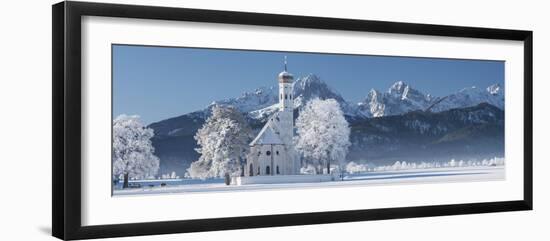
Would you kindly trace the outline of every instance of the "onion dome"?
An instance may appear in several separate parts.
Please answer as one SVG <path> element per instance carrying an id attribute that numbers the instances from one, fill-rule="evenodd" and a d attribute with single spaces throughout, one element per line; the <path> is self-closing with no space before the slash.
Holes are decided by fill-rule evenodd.
<path id="1" fill-rule="evenodd" d="M 293 75 L 286 71 L 282 71 L 278 76 L 279 83 L 292 83 L 293 81 Z"/>
<path id="2" fill-rule="evenodd" d="M 288 72 L 287 71 L 287 58 L 285 55 L 284 62 L 284 71 L 283 71 L 278 75 L 279 83 L 292 83 L 293 81 L 293 75 Z"/>

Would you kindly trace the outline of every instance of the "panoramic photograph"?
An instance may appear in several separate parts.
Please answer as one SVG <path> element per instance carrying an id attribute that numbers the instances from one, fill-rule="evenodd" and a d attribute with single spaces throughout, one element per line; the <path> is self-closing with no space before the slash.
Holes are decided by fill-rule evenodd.
<path id="1" fill-rule="evenodd" d="M 505 120 L 504 80 L 505 66 L 503 61 L 366 55 L 198 48 L 113 44 L 112 49 L 112 196 L 132 195 L 215 192 L 336 187 L 359 185 L 363 186 L 462 182 L 505 181 Z"/>

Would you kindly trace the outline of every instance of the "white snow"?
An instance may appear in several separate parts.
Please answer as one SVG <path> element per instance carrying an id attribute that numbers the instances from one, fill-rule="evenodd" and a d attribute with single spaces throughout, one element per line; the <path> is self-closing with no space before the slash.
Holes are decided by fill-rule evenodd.
<path id="1" fill-rule="evenodd" d="M 269 87 L 264 87 L 258 88 L 251 92 L 247 92 L 243 93 L 240 97 L 227 99 L 213 102 L 210 106 L 219 105 L 229 105 L 233 106 L 242 112 L 249 112 L 267 107 L 277 103 L 278 99 L 278 88 L 274 86 Z"/>
<path id="2" fill-rule="evenodd" d="M 397 81 L 389 88 L 387 92 L 383 93 L 373 89 L 370 90 L 365 100 L 357 104 L 358 112 L 367 117 L 379 117 L 391 115 L 397 115 L 416 110 L 423 110 L 427 108 L 432 104 L 434 100 L 432 96 L 428 94 L 424 94 L 402 81 Z"/>
<path id="3" fill-rule="evenodd" d="M 279 110 L 280 105 L 281 104 L 277 103 L 270 106 L 256 110 L 252 111 L 248 113 L 249 116 L 255 119 L 260 119 L 268 117 L 275 113 Z"/>
<path id="4" fill-rule="evenodd" d="M 250 146 L 266 144 L 281 145 L 285 144 L 284 143 L 275 132 L 275 131 L 271 125 L 271 122 L 268 122 L 261 130 L 257 136 L 250 144 Z"/>
<path id="5" fill-rule="evenodd" d="M 433 106 L 432 111 L 437 112 L 446 110 L 454 108 L 460 108 L 474 106 L 481 103 L 488 103 L 497 107 L 504 110 L 504 91 L 499 85 L 495 84 L 490 86 L 485 89 L 478 88 L 474 86 L 469 88 L 465 88 L 456 93 L 449 95 L 445 97 L 440 102 Z"/>
<path id="6" fill-rule="evenodd" d="M 236 191 L 262 190 L 285 189 L 324 188 L 350 186 L 369 186 L 407 184 L 462 182 L 493 181 L 505 180 L 505 168 L 502 166 L 471 166 L 469 167 L 457 167 L 431 168 L 420 170 L 380 171 L 374 171 L 362 174 L 358 174 L 345 176 L 343 181 L 338 180 L 334 181 L 321 182 L 299 183 L 261 184 L 252 184 L 239 186 L 235 185 L 226 186 L 220 178 L 219 183 L 210 183 L 186 185 L 170 185 L 163 187 L 158 186 L 129 189 L 122 190 L 118 189 L 114 189 L 114 195 L 166 194 L 187 193 L 219 192 Z"/>
<path id="7" fill-rule="evenodd" d="M 494 84 L 486 88 L 487 92 L 488 92 L 493 95 L 496 95 L 500 93 L 500 85 L 498 84 Z"/>
<path id="8" fill-rule="evenodd" d="M 303 183 L 324 182 L 333 181 L 338 178 L 337 176 L 328 174 L 324 174 L 322 175 L 269 175 L 259 176 L 233 177 L 231 183 L 233 185 L 239 185 L 262 184 L 278 184 L 287 183 L 294 184 Z"/>
<path id="9" fill-rule="evenodd" d="M 358 112 L 364 116 L 369 117 L 379 117 L 391 115 L 397 115 L 416 110 L 429 110 L 435 112 L 439 112 L 455 108 L 461 108 L 474 106 L 485 102 L 504 110 L 504 91 L 498 84 L 494 84 L 484 89 L 480 89 L 475 87 L 465 88 L 455 93 L 437 98 L 419 91 L 402 81 L 398 81 L 391 86 L 386 93 L 382 93 L 373 89 L 369 91 L 367 97 L 361 102 L 357 103 Z"/>

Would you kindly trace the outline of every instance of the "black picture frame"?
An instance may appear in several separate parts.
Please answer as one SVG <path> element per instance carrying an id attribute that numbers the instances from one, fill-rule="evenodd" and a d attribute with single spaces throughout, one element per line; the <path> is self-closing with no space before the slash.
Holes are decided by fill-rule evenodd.
<path id="1" fill-rule="evenodd" d="M 533 169 L 532 146 L 532 122 L 533 100 L 532 96 L 533 36 L 532 31 L 498 29 L 407 23 L 285 15 L 176 8 L 66 1 L 52 5 L 52 22 L 53 26 L 52 41 L 52 87 L 53 93 L 52 148 L 52 235 L 64 240 L 176 233 L 314 224 L 451 215 L 526 210 L 532 210 L 533 201 L 532 174 Z M 336 30 L 342 30 L 437 36 L 443 36 L 524 41 L 524 162 L 523 199 L 498 202 L 492 202 L 376 209 L 273 215 L 174 221 L 153 222 L 122 224 L 90 226 L 82 226 L 81 221 L 81 132 L 81 20 L 82 16 L 94 16 L 220 23 Z"/>

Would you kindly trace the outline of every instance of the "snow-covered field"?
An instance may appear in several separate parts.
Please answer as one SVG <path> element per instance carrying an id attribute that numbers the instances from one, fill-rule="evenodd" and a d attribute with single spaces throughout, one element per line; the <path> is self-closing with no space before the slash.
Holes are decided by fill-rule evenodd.
<path id="1" fill-rule="evenodd" d="M 301 188 L 314 188 L 337 187 L 355 185 L 360 185 L 364 186 L 375 185 L 413 184 L 426 183 L 455 182 L 484 181 L 505 180 L 505 170 L 504 166 L 469 166 L 467 167 L 447 167 L 390 171 L 375 171 L 356 174 L 351 174 L 344 177 L 343 180 L 327 182 L 284 184 L 254 184 L 238 186 L 234 185 L 227 186 L 223 183 L 223 179 L 212 179 L 204 181 L 194 181 L 186 179 L 169 180 L 139 181 L 132 182 L 142 184 L 142 188 L 121 189 L 115 188 L 113 195 L 159 194 L 182 193 L 215 192 L 276 189 Z M 163 182 L 167 184 L 163 188 L 159 185 Z"/>

